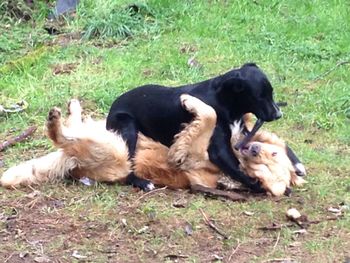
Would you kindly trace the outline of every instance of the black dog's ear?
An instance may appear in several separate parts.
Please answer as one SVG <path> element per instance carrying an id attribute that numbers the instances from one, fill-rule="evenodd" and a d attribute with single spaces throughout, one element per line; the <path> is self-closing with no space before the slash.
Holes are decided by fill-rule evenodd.
<path id="1" fill-rule="evenodd" d="M 239 93 L 243 91 L 245 87 L 245 79 L 242 78 L 240 73 L 238 72 L 232 76 L 231 76 L 224 79 L 221 83 L 220 87 L 218 91 L 220 93 L 228 94 L 232 94 L 232 92 L 237 93 Z"/>
<path id="2" fill-rule="evenodd" d="M 254 67 L 258 68 L 259 67 L 255 64 L 257 63 L 250 62 L 245 64 L 241 67 L 246 67 L 251 66 L 249 67 Z"/>

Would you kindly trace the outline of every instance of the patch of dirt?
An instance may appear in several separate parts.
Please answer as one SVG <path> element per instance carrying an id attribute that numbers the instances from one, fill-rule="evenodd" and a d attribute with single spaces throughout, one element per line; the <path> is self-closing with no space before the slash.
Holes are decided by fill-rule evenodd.
<path id="1" fill-rule="evenodd" d="M 190 54 L 194 53 L 198 51 L 198 47 L 197 47 L 194 45 L 187 43 L 185 43 L 181 45 L 180 49 L 180 53 L 186 54 Z"/>
<path id="2" fill-rule="evenodd" d="M 69 74 L 75 71 L 77 67 L 80 64 L 76 63 L 67 63 L 65 64 L 56 64 L 52 66 L 52 69 L 53 75 L 65 74 Z"/>
<path id="3" fill-rule="evenodd" d="M 162 262 L 166 261 L 183 262 L 195 261 L 200 262 L 246 262 L 259 261 L 277 258 L 275 252 L 283 253 L 283 258 L 290 258 L 297 261 L 306 258 L 305 242 L 320 234 L 316 227 L 323 229 L 323 234 L 319 238 L 343 235 L 345 241 L 346 233 L 340 228 L 335 227 L 330 220 L 323 225 L 312 225 L 307 235 L 293 236 L 291 242 L 285 234 L 289 232 L 285 228 L 275 231 L 262 231 L 257 227 L 267 225 L 272 222 L 264 213 L 257 211 L 252 215 L 245 215 L 242 210 L 255 211 L 251 208 L 243 208 L 250 204 L 218 200 L 206 199 L 200 195 L 191 194 L 187 191 L 172 191 L 164 189 L 148 194 L 126 187 L 105 186 L 87 187 L 79 185 L 66 185 L 58 184 L 42 187 L 39 192 L 28 189 L 17 191 L 0 190 L 0 262 L 44 262 L 49 259 L 53 262 L 68 262 L 77 261 L 100 262 Z M 268 198 L 269 202 L 279 206 L 278 211 L 284 205 L 297 201 L 295 195 L 293 199 L 285 197 L 278 199 Z M 215 226 L 230 238 L 226 239 L 209 227 L 200 211 L 202 209 Z M 260 195 L 250 199 L 250 203 L 265 205 L 267 198 Z M 275 212 L 273 219 L 282 224 L 288 223 L 284 214 Z M 310 263 L 315 255 L 309 255 Z M 290 229 L 292 231 L 299 228 L 297 226 Z"/>
<path id="4" fill-rule="evenodd" d="M 71 44 L 74 43 L 79 42 L 82 36 L 83 35 L 79 32 L 74 32 L 70 33 L 65 33 L 57 35 L 54 39 L 50 41 L 47 45 L 52 46 L 57 45 L 62 47 L 66 47 Z"/>

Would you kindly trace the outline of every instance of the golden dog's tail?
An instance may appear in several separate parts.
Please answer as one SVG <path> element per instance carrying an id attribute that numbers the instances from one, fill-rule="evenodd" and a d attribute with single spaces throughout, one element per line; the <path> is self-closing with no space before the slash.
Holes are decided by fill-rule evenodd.
<path id="1" fill-rule="evenodd" d="M 4 187 L 8 188 L 12 188 L 20 186 L 25 186 L 39 184 L 46 182 L 58 181 L 64 178 L 76 165 L 74 158 L 69 158 L 60 150 L 53 152 L 48 154 L 42 157 L 26 161 L 16 166 L 11 167 L 6 171 L 4 173 L 0 179 L 0 184 Z"/>

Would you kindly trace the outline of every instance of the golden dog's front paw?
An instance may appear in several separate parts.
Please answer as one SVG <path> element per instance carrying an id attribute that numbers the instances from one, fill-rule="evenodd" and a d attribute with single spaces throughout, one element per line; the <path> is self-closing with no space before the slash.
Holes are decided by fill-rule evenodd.
<path id="1" fill-rule="evenodd" d="M 52 122 L 61 118 L 61 112 L 60 108 L 55 107 L 53 108 L 49 111 L 48 117 L 48 121 L 51 122 Z"/>
<path id="2" fill-rule="evenodd" d="M 194 111 L 193 102 L 194 97 L 190 95 L 186 94 L 182 94 L 180 97 L 181 104 L 184 109 L 189 112 L 193 112 Z"/>

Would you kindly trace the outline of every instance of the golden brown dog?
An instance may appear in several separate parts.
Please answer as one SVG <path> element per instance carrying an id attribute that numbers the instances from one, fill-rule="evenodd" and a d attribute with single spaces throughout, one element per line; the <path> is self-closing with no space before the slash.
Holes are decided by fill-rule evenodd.
<path id="1" fill-rule="evenodd" d="M 123 181 L 130 170 L 130 164 L 128 160 L 128 154 L 125 142 L 116 134 L 109 132 L 105 129 L 105 121 L 94 121 L 89 118 L 82 122 L 81 115 L 82 108 L 77 100 L 71 100 L 68 107 L 69 115 L 65 126 L 62 122 L 60 109 L 56 108 L 52 109 L 49 113 L 46 127 L 48 136 L 59 150 L 42 157 L 25 162 L 6 171 L 1 178 L 1 184 L 5 187 L 11 187 L 21 185 L 40 184 L 44 182 L 63 179 L 67 174 L 77 178 L 86 177 L 97 181 L 114 183 L 112 182 Z"/>
<path id="2" fill-rule="evenodd" d="M 11 168 L 3 174 L 0 183 L 6 187 L 14 187 L 20 185 L 40 184 L 44 182 L 60 179 L 67 175 L 77 178 L 87 177 L 100 182 L 123 182 L 130 171 L 131 164 L 128 160 L 128 151 L 125 143 L 119 135 L 105 130 L 105 121 L 94 121 L 90 118 L 82 122 L 81 117 L 81 108 L 78 100 L 72 100 L 69 105 L 69 115 L 65 126 L 62 122 L 60 109 L 55 108 L 50 111 L 47 123 L 47 134 L 59 150 L 40 158 L 31 160 Z M 155 185 L 164 186 L 175 189 L 182 188 L 189 188 L 194 185 L 199 185 L 216 189 L 218 180 L 222 175 L 218 168 L 209 161 L 207 150 L 216 122 L 216 114 L 213 108 L 194 97 L 185 94 L 180 97 L 183 107 L 194 115 L 194 119 L 176 136 L 173 145 L 169 148 L 140 134 L 137 146 L 137 153 L 134 161 L 135 171 L 140 177 L 151 180 Z M 235 152 L 241 163 L 241 168 L 246 174 L 259 180 L 267 191 L 274 195 L 282 195 L 288 186 L 302 184 L 303 180 L 295 175 L 295 172 L 286 154 L 285 143 L 275 135 L 267 132 L 258 132 L 246 148 Z M 237 123 L 232 129 L 232 146 L 241 138 L 241 132 Z M 248 127 L 250 122 L 246 120 Z"/>

